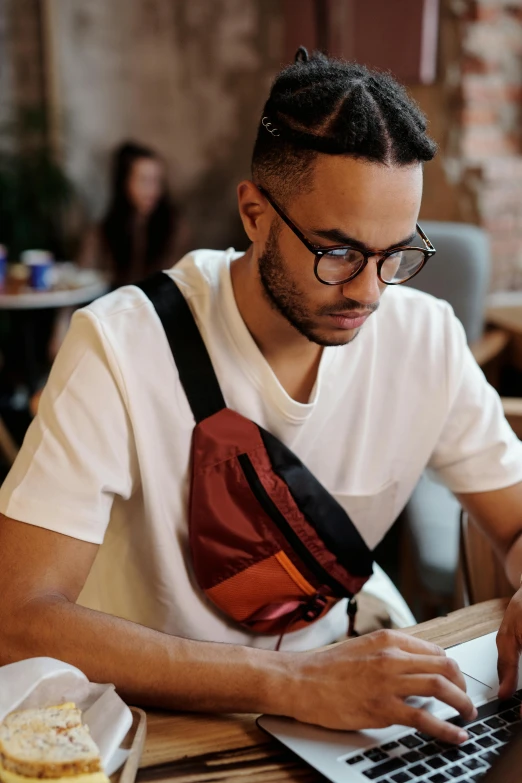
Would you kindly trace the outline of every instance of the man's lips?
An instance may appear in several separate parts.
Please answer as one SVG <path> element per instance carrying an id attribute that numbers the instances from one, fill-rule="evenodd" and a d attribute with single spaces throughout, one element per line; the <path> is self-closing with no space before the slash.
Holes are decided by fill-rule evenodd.
<path id="1" fill-rule="evenodd" d="M 363 311 L 357 312 L 351 311 L 348 313 L 330 314 L 328 317 L 333 321 L 337 328 L 349 330 L 361 327 L 373 311 Z"/>

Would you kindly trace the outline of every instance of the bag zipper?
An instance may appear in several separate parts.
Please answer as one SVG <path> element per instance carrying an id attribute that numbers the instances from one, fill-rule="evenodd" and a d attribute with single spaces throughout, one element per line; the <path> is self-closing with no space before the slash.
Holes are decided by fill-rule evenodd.
<path id="1" fill-rule="evenodd" d="M 238 460 L 251 490 L 263 509 L 277 526 L 293 549 L 318 580 L 326 584 L 333 590 L 335 595 L 351 598 L 353 594 L 348 591 L 334 578 L 330 575 L 309 551 L 292 528 L 270 497 L 259 478 L 249 456 L 245 453 L 238 455 Z"/>

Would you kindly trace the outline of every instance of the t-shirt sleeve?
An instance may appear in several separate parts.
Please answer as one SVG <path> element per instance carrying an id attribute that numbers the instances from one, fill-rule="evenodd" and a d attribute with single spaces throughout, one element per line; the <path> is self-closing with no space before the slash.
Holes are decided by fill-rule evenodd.
<path id="1" fill-rule="evenodd" d="M 488 491 L 509 486 L 522 480 L 522 442 L 518 440 L 505 418 L 499 395 L 487 381 L 467 345 L 463 327 L 449 306 L 445 310 L 446 385 L 448 405 L 448 413 L 435 449 L 428 465 L 452 491 L 460 493 Z"/>
<path id="2" fill-rule="evenodd" d="M 130 498 L 137 484 L 137 464 L 134 440 L 126 406 L 125 391 L 115 358 L 98 319 L 88 311 L 79 311 L 73 318 L 70 329 L 54 363 L 48 382 L 41 397 L 37 416 L 31 424 L 17 459 L 0 490 L 0 511 L 11 518 L 93 543 L 102 543 L 109 520 L 114 497 Z"/>

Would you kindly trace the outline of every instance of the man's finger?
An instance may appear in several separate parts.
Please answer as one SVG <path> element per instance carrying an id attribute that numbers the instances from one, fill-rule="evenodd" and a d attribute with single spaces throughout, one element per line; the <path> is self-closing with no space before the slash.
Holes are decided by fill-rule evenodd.
<path id="1" fill-rule="evenodd" d="M 402 657 L 397 659 L 396 670 L 401 673 L 408 674 L 439 674 L 446 678 L 453 683 L 464 692 L 466 692 L 466 681 L 456 662 L 452 659 L 446 656 L 404 654 Z"/>
<path id="2" fill-rule="evenodd" d="M 427 710 L 415 708 L 403 703 L 398 715 L 396 722 L 402 725 L 411 726 L 419 731 L 426 733 L 442 741 L 454 744 L 460 744 L 469 739 L 469 735 L 464 729 L 437 718 Z"/>
<path id="3" fill-rule="evenodd" d="M 476 708 L 465 692 L 440 674 L 416 674 L 401 676 L 399 695 L 404 698 L 410 696 L 433 697 L 457 710 L 465 721 L 474 720 L 477 714 Z"/>
<path id="4" fill-rule="evenodd" d="M 497 667 L 500 686 L 498 695 L 500 699 L 508 698 L 516 690 L 518 679 L 518 672 L 520 652 L 520 645 L 514 632 L 508 632 L 501 627 L 496 638 L 498 654 L 498 660 Z"/>

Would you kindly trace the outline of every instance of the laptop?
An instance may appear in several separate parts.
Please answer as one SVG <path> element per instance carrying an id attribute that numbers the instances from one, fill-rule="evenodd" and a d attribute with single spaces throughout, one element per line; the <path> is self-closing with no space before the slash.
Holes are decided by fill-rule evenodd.
<path id="1" fill-rule="evenodd" d="M 522 723 L 520 719 L 522 700 L 522 665 L 516 693 L 511 699 L 500 702 L 497 697 L 498 690 L 496 632 L 447 649 L 447 654 L 457 662 L 466 679 L 467 691 L 478 711 L 478 717 L 466 724 L 454 710 L 436 699 L 408 699 L 411 703 L 429 710 L 440 717 L 466 727 L 471 739 L 459 746 L 446 744 L 407 727 L 394 726 L 384 729 L 355 732 L 332 731 L 284 718 L 264 715 L 257 720 L 259 727 L 274 737 L 334 783 L 443 783 L 481 780 L 485 783 L 520 783 L 522 779 Z"/>

